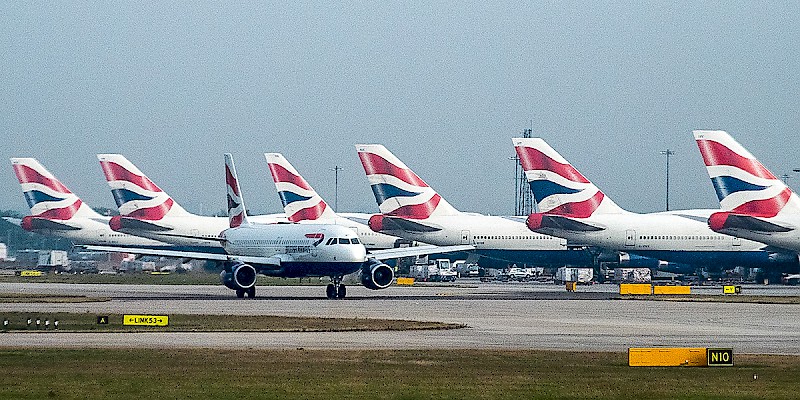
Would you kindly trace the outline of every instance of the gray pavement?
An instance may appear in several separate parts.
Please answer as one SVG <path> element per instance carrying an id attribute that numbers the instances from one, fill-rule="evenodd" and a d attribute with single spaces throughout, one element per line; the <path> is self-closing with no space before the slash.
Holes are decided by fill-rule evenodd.
<path id="1" fill-rule="evenodd" d="M 385 349 L 432 348 L 546 349 L 607 351 L 625 351 L 629 346 L 731 347 L 740 353 L 800 354 L 800 305 L 713 303 L 617 300 L 615 285 L 579 287 L 577 295 L 569 297 L 560 286 L 540 284 L 483 284 L 473 282 L 467 285 L 427 287 L 397 287 L 376 291 L 354 286 L 348 287 L 348 298 L 343 300 L 322 299 L 324 287 L 309 286 L 259 287 L 257 299 L 236 299 L 228 289 L 216 286 L 100 285 L 50 284 L 0 284 L 0 293 L 40 293 L 110 297 L 108 302 L 54 304 L 20 303 L 0 303 L 0 311 L 55 312 L 174 314 L 268 315 L 402 319 L 459 323 L 467 325 L 465 329 L 440 331 L 383 332 L 229 333 L 101 333 L 17 332 L 0 334 L 0 346 L 23 347 L 243 348 Z M 744 287 L 747 294 L 800 295 L 800 288 L 776 286 Z M 722 288 L 693 288 L 693 293 L 718 294 Z"/>

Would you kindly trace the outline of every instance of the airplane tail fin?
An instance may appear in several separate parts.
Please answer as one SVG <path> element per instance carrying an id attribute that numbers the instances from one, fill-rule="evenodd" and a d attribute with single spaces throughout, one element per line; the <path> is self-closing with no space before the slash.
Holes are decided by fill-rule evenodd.
<path id="1" fill-rule="evenodd" d="M 190 215 L 165 192 L 149 179 L 132 163 L 121 154 L 98 154 L 97 156 L 110 187 L 121 216 L 150 221 L 160 220 L 169 216 L 179 216 Z"/>
<path id="2" fill-rule="evenodd" d="M 397 217 L 422 220 L 434 216 L 456 215 L 461 214 L 445 200 L 400 160 L 382 145 L 372 144 L 359 144 L 355 146 L 379 207 L 382 214 Z"/>
<path id="3" fill-rule="evenodd" d="M 323 219 L 334 219 L 337 215 L 297 171 L 284 156 L 278 153 L 265 153 L 265 157 L 268 163 L 271 174 L 280 198 L 289 221 L 296 222 L 308 220 L 313 221 Z"/>
<path id="4" fill-rule="evenodd" d="M 787 185 L 768 170 L 748 151 L 725 131 L 695 130 L 693 133 L 719 200 L 722 210 L 730 213 L 765 218 L 772 218 L 785 209 L 795 213 L 800 212 L 800 199 Z"/>
<path id="5" fill-rule="evenodd" d="M 514 138 L 512 140 L 538 206 L 541 213 L 577 218 L 587 218 L 595 214 L 603 214 L 624 213 L 625 211 L 618 206 L 541 138 Z"/>
<path id="6" fill-rule="evenodd" d="M 249 224 L 247 217 L 246 208 L 243 199 L 232 155 L 229 153 L 224 153 L 225 164 L 226 186 L 229 222 L 229 226 L 233 228 Z"/>
<path id="7" fill-rule="evenodd" d="M 65 186 L 41 164 L 35 158 L 10 158 L 12 166 L 20 184 L 25 198 L 30 210 L 32 218 L 51 220 L 66 221 L 76 217 L 94 218 L 101 216 L 84 203 L 78 196 L 74 194 Z M 23 228 L 26 223 L 23 218 Z"/>

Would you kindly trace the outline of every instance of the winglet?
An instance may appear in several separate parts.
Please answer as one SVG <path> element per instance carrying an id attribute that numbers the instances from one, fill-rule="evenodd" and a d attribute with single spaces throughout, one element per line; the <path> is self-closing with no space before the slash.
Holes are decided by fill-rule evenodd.
<path id="1" fill-rule="evenodd" d="M 274 182 L 288 219 L 292 222 L 307 221 L 314 221 L 322 219 L 336 219 L 336 214 L 281 153 L 264 153 Z"/>
<path id="2" fill-rule="evenodd" d="M 249 224 L 247 217 L 246 209 L 242 195 L 232 155 L 229 153 L 224 153 L 227 198 L 229 222 L 229 226 L 233 228 Z"/>

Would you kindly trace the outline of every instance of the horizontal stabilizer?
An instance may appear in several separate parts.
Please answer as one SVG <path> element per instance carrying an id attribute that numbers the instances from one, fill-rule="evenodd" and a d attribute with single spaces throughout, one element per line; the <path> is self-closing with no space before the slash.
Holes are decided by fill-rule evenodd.
<path id="1" fill-rule="evenodd" d="M 172 228 L 166 227 L 143 220 L 135 218 L 129 218 L 121 216 L 118 218 L 113 218 L 119 221 L 119 225 L 121 229 L 126 229 L 148 231 L 153 231 L 160 232 L 172 230 Z"/>
<path id="2" fill-rule="evenodd" d="M 389 231 L 398 230 L 396 231 L 417 232 L 433 232 L 440 231 L 441 228 L 424 224 L 416 221 L 403 218 L 385 216 L 382 220 L 383 226 L 382 230 Z"/>
<path id="3" fill-rule="evenodd" d="M 536 231 L 540 229 L 552 229 L 582 232 L 600 231 L 606 228 L 596 226 L 576 219 L 564 216 L 538 213 L 534 213 L 529 216 L 527 224 L 530 229 Z"/>
<path id="4" fill-rule="evenodd" d="M 778 232 L 788 232 L 794 229 L 772 223 L 756 217 L 738 214 L 722 213 L 717 214 L 726 214 L 727 218 L 726 217 L 720 229 L 740 229 L 752 231 L 773 233 Z M 712 227 L 713 230 L 716 227 Z"/>
<path id="5" fill-rule="evenodd" d="M 78 230 L 82 229 L 80 227 L 76 227 L 59 221 L 45 218 L 39 218 L 33 217 L 29 218 L 25 217 L 27 218 L 22 220 L 23 228 L 27 230 L 61 230 L 63 231 Z"/>
<path id="6" fill-rule="evenodd" d="M 400 248 L 396 248 L 371 251 L 369 256 L 382 260 L 405 257 L 444 253 L 475 250 L 475 246 L 469 245 L 441 246 L 428 245 L 423 246 L 419 246 Z"/>

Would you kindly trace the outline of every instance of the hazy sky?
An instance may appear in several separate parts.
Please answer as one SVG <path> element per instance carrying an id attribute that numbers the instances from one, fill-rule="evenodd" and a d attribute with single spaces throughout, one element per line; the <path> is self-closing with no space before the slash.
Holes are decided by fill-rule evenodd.
<path id="1" fill-rule="evenodd" d="M 643 213 L 664 208 L 664 148 L 676 151 L 671 160 L 671 208 L 714 208 L 719 207 L 691 134 L 692 129 L 726 129 L 778 175 L 800 167 L 797 109 L 800 105 L 800 3 L 794 2 L 575 2 L 454 2 L 336 4 L 332 3 L 263 2 L 64 2 L 52 3 L 8 1 L 0 3 L 0 152 L 3 157 L 35 157 L 91 206 L 114 206 L 95 154 L 102 152 L 122 153 L 189 211 L 216 211 L 224 208 L 223 152 L 233 152 L 249 208 L 261 212 L 282 211 L 262 153 L 282 152 L 330 204 L 334 202 L 334 165 L 345 168 L 340 174 L 339 211 L 375 212 L 377 208 L 352 144 L 368 142 L 383 143 L 458 209 L 495 214 L 512 214 L 514 194 L 511 138 L 530 126 L 622 207 Z M 28 211 L 8 161 L 0 176 L 0 208 Z M 800 187 L 800 176 L 794 173 L 790 183 Z"/>

